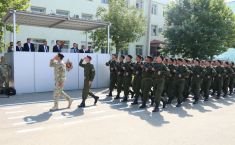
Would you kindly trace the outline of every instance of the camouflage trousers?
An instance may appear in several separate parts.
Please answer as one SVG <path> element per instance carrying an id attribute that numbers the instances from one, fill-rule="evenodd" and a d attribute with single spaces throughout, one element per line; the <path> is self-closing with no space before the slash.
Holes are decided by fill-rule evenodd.
<path id="1" fill-rule="evenodd" d="M 67 101 L 71 100 L 71 97 L 66 93 L 65 93 L 63 89 L 65 88 L 59 86 L 59 83 L 56 83 L 54 93 L 53 95 L 54 99 L 54 104 L 57 108 L 58 106 L 58 102 L 60 98 L 60 97 L 64 97 L 66 101 L 67 99 Z"/>

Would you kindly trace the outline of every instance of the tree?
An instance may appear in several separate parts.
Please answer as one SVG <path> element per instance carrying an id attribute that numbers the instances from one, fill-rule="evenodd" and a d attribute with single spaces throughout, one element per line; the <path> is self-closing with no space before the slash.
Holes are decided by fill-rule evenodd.
<path id="1" fill-rule="evenodd" d="M 4 46 L 2 41 L 4 33 L 4 25 L 2 21 L 3 18 L 10 9 L 15 10 L 25 10 L 29 5 L 28 6 L 29 0 L 1 0 L 0 3 L 0 49 L 1 47 L 0 52 L 3 47 Z M 13 29 L 12 25 L 7 25 L 6 27 L 8 31 L 13 31 Z"/>
<path id="2" fill-rule="evenodd" d="M 140 37 L 144 35 L 146 28 L 146 22 L 142 11 L 137 9 L 133 7 L 127 7 L 126 5 L 126 1 L 124 0 L 110 0 L 108 9 L 107 9 L 100 7 L 97 10 L 97 12 L 96 17 L 104 21 L 109 22 L 111 23 L 110 32 L 112 42 L 111 46 L 115 47 L 117 53 L 121 50 L 127 49 L 128 48 L 128 44 L 131 42 L 137 41 Z M 95 50 L 99 50 L 101 48 L 107 48 L 107 28 L 103 29 L 98 29 L 92 32 L 90 37 L 94 43 L 93 42 Z"/>
<path id="3" fill-rule="evenodd" d="M 233 12 L 226 5 L 223 0 L 184 0 L 179 3 L 172 3 L 170 4 L 167 12 L 166 21 L 167 28 L 164 34 L 167 39 L 167 47 L 165 51 L 173 55 L 182 55 L 183 57 L 207 59 L 219 54 L 225 51 L 230 47 L 235 45 L 235 18 Z"/>

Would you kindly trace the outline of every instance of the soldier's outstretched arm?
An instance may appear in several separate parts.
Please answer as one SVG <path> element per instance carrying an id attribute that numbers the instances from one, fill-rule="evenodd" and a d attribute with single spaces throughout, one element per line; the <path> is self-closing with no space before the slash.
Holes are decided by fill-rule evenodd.
<path id="1" fill-rule="evenodd" d="M 52 60 L 51 58 L 50 63 L 50 67 L 55 67 L 56 63 L 53 58 Z"/>

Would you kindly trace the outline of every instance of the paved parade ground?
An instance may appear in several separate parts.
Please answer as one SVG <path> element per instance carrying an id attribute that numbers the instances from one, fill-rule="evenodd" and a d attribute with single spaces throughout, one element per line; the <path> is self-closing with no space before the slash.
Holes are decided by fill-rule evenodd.
<path id="1" fill-rule="evenodd" d="M 167 108 L 159 113 L 151 113 L 153 107 L 143 110 L 139 110 L 137 106 L 130 106 L 131 102 L 125 103 L 121 103 L 116 100 L 114 101 L 110 98 L 106 98 L 108 89 L 94 90 L 100 97 L 100 101 L 96 106 L 92 106 L 93 100 L 88 98 L 87 105 L 88 107 L 84 109 L 78 109 L 77 106 L 81 101 L 81 91 L 71 91 L 67 92 L 75 99 L 71 109 L 63 109 L 68 103 L 62 100 L 59 105 L 62 109 L 52 113 L 48 111 L 53 106 L 52 97 L 52 92 L 32 94 L 25 94 L 19 95 L 9 98 L 0 98 L 0 145 L 235 145 L 235 97 L 231 96 L 225 99 L 216 100 L 211 98 L 209 102 L 201 102 L 197 105 L 193 106 L 191 101 L 184 103 L 182 108 L 177 108 L 173 106 L 167 106 Z"/>

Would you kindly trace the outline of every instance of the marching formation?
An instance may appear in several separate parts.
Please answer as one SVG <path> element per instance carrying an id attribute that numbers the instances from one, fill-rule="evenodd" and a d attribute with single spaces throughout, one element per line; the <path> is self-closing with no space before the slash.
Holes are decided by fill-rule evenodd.
<path id="1" fill-rule="evenodd" d="M 190 94 L 192 94 L 194 100 L 193 104 L 197 104 L 200 98 L 203 97 L 204 101 L 208 101 L 210 96 L 214 96 L 219 100 L 221 96 L 225 97 L 229 94 L 233 94 L 235 77 L 235 66 L 233 62 L 217 60 L 211 61 L 195 59 L 196 60 L 166 58 L 162 56 L 158 56 L 155 58 L 148 56 L 143 60 L 142 56 L 138 55 L 137 54 L 135 63 L 132 62 L 132 56 L 128 55 L 126 56 L 122 55 L 118 58 L 117 54 L 113 54 L 111 60 L 105 64 L 110 67 L 110 84 L 108 97 L 113 97 L 112 91 L 116 88 L 118 93 L 114 99 L 121 99 L 120 94 L 123 90 L 124 96 L 121 102 L 127 102 L 130 94 L 134 100 L 131 105 L 137 105 L 140 98 L 142 103 L 139 108 L 145 108 L 149 99 L 151 104 L 151 106 L 155 105 L 153 112 L 158 112 L 161 101 L 164 109 L 167 104 L 171 104 L 174 99 L 177 98 L 177 103 L 176 107 L 181 107 L 182 103 L 187 101 Z"/>

